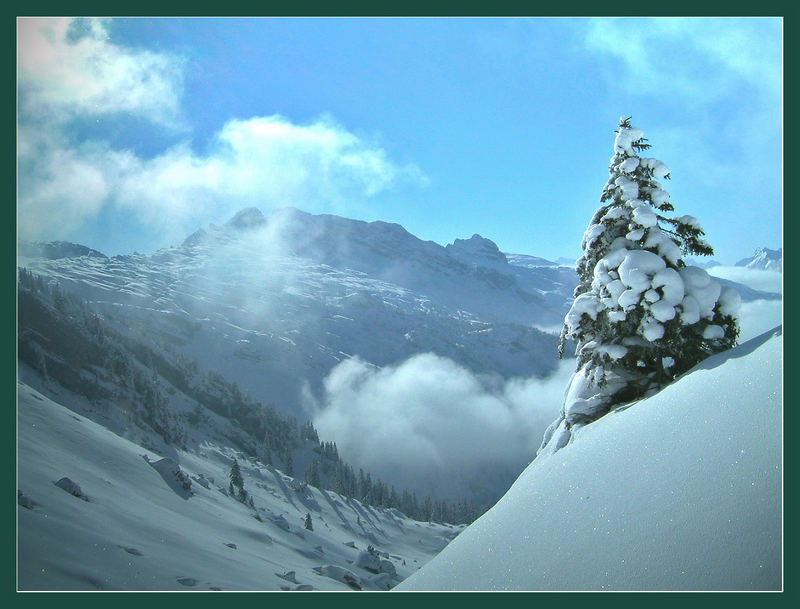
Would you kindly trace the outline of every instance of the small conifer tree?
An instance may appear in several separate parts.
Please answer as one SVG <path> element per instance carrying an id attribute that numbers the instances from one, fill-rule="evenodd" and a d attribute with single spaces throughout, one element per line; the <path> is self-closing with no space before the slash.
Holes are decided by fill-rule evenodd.
<path id="1" fill-rule="evenodd" d="M 706 357 L 734 346 L 739 330 L 736 318 L 740 297 L 734 289 L 722 289 L 702 268 L 687 266 L 682 256 L 714 254 L 696 217 L 675 215 L 670 196 L 659 181 L 671 178 L 665 163 L 639 155 L 650 147 L 642 131 L 632 126 L 629 118 L 622 118 L 617 129 L 608 182 L 602 191 L 601 202 L 582 238 L 583 256 L 576 262 L 579 281 L 572 306 L 565 318 L 558 355 L 562 355 L 568 339 L 576 343 L 577 370 L 570 383 L 561 416 L 546 433 L 543 448 L 561 424 L 568 431 L 572 425 L 594 421 L 618 404 L 632 401 L 668 383 Z"/>
<path id="2" fill-rule="evenodd" d="M 230 479 L 229 491 L 232 496 L 234 496 L 238 493 L 240 498 L 245 497 L 241 500 L 246 500 L 246 492 L 244 489 L 244 482 L 237 459 L 235 458 L 229 475 Z"/>

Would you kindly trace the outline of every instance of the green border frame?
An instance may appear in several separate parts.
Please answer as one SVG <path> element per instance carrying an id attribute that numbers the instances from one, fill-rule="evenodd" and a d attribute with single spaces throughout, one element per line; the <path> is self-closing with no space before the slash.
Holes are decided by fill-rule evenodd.
<path id="1" fill-rule="evenodd" d="M 142 597 L 137 593 L 20 593 L 16 592 L 16 204 L 16 17 L 41 15 L 218 16 L 647 16 L 772 16 L 784 18 L 784 167 L 795 168 L 798 155 L 792 147 L 796 126 L 798 58 L 798 6 L 787 1 L 704 3 L 678 1 L 662 6 L 626 1 L 597 6 L 585 1 L 543 6 L 502 0 L 484 6 L 451 1 L 431 3 L 407 1 L 400 4 L 379 6 L 372 2 L 336 2 L 278 6 L 247 1 L 219 5 L 171 0 L 165 3 L 145 0 L 135 3 L 74 2 L 67 5 L 50 2 L 11 3 L 3 17 L 0 35 L 8 52 L 3 66 L 9 93 L 3 99 L 6 141 L 7 202 L 0 211 L 5 239 L 0 239 L 0 260 L 9 260 L 2 285 L 7 292 L 3 302 L 2 329 L 4 342 L 2 351 L 3 391 L 7 397 L 5 413 L 7 475 L 14 482 L 8 502 L 1 502 L 9 535 L 2 555 L 3 589 L 12 606 L 50 606 L 54 603 L 74 603 L 83 607 L 108 603 L 137 605 L 144 602 L 189 603 L 217 607 L 232 600 L 229 596 L 221 600 L 210 594 L 169 598 L 170 593 L 154 592 Z M 740 593 L 682 593 L 676 598 L 659 592 L 642 599 L 639 593 L 591 593 L 594 598 L 583 598 L 577 593 L 449 593 L 441 599 L 434 593 L 383 594 L 378 598 L 366 593 L 335 596 L 336 592 L 271 596 L 245 592 L 233 602 L 310 606 L 325 603 L 353 605 L 368 603 L 392 607 L 420 603 L 499 603 L 513 605 L 540 603 L 598 603 L 607 606 L 672 603 L 720 603 L 745 606 L 798 603 L 796 546 L 797 526 L 794 520 L 797 492 L 796 450 L 792 442 L 784 442 L 784 592 L 759 594 L 756 599 Z M 785 278 L 793 276 L 798 264 L 796 248 L 784 243 L 784 257 L 790 260 L 784 275 L 784 298 L 794 302 L 796 286 Z M 791 174 L 784 182 L 784 227 L 797 216 L 794 204 L 798 190 Z M 784 437 L 788 440 L 799 425 L 793 399 L 784 410 Z M 784 350 L 784 369 L 792 370 L 798 359 L 792 349 Z M 791 346 L 796 333 L 792 321 L 784 331 Z"/>

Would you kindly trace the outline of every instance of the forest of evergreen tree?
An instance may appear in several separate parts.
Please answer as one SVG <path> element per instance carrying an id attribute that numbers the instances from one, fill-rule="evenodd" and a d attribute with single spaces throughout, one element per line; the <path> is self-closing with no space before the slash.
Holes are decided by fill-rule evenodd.
<path id="1" fill-rule="evenodd" d="M 24 268 L 18 268 L 18 358 L 50 382 L 54 382 L 98 405 L 113 404 L 126 413 L 132 423 L 157 434 L 168 444 L 186 450 L 188 441 L 185 424 L 201 428 L 208 420 L 208 410 L 233 421 L 237 432 L 228 438 L 235 448 L 266 465 L 274 466 L 314 487 L 326 489 L 377 507 L 394 508 L 417 520 L 457 524 L 473 522 L 484 510 L 468 500 L 444 501 L 404 489 L 399 490 L 362 469 L 357 470 L 340 458 L 335 442 L 321 441 L 311 421 L 300 423 L 295 417 L 283 415 L 272 405 L 256 401 L 216 371 L 200 371 L 198 364 L 165 345 L 151 346 L 118 331 L 104 318 L 110 314 L 96 312 L 89 304 L 55 281 L 46 279 Z M 179 415 L 169 409 L 170 393 L 178 390 L 195 401 L 196 409 L 188 415 Z M 292 452 L 309 446 L 314 456 L 303 474 L 295 473 Z"/>

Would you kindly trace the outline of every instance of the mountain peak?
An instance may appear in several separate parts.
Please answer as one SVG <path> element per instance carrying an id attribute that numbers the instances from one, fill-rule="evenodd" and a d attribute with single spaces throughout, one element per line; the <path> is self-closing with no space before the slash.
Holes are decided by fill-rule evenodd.
<path id="1" fill-rule="evenodd" d="M 266 223 L 266 219 L 261 211 L 257 208 L 253 207 L 245 208 L 236 213 L 232 218 L 225 223 L 225 227 L 234 228 L 239 230 L 253 228 L 262 225 Z"/>
<path id="2" fill-rule="evenodd" d="M 502 253 L 494 242 L 476 233 L 470 239 L 456 239 L 452 244 L 448 244 L 445 248 L 452 256 L 464 262 L 468 262 L 480 266 L 487 263 L 504 265 L 508 263 L 506 256 Z"/>
<path id="3" fill-rule="evenodd" d="M 753 269 L 767 270 L 782 271 L 782 248 L 774 250 L 764 247 L 760 247 L 755 250 L 753 256 L 741 260 L 736 263 L 736 266 L 741 266 Z"/>

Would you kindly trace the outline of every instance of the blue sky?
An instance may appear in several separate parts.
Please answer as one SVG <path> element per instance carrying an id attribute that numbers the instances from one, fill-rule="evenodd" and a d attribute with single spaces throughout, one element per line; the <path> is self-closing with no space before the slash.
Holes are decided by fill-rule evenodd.
<path id="1" fill-rule="evenodd" d="M 732 263 L 761 246 L 780 247 L 782 231 L 782 22 L 778 19 L 554 19 L 405 19 L 169 19 L 71 20 L 37 18 L 18 21 L 19 165 L 18 227 L 21 239 L 71 239 L 110 254 L 151 251 L 177 243 L 199 226 L 223 222 L 240 208 L 253 205 L 265 211 L 288 204 L 310 212 L 400 223 L 417 236 L 443 244 L 478 233 L 494 240 L 502 250 L 551 258 L 579 256 L 581 236 L 599 202 L 619 116 L 630 114 L 654 146 L 648 153 L 669 165 L 673 179 L 666 183 L 677 212 L 698 217 L 721 262 Z"/>

